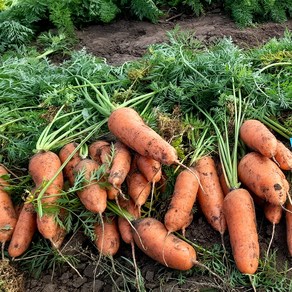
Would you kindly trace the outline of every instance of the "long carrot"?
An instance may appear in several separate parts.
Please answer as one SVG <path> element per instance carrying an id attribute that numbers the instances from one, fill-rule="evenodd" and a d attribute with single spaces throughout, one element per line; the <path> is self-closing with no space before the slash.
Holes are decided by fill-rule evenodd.
<path id="1" fill-rule="evenodd" d="M 169 234 L 168 230 L 165 227 L 161 222 L 153 218 L 150 217 L 146 218 L 140 219 L 133 221 L 134 229 L 133 234 L 136 245 L 147 255 L 153 259 L 166 266 L 173 269 L 182 270 L 182 271 L 191 269 L 196 263 L 196 253 L 193 247 L 173 234 Z"/>
<path id="2" fill-rule="evenodd" d="M 199 183 L 197 177 L 192 174 L 189 170 L 184 170 L 179 173 L 176 179 L 173 193 L 169 207 L 165 215 L 164 220 L 164 224 L 166 228 L 169 232 L 174 232 L 182 229 L 183 234 L 185 233 L 185 229 L 189 226 L 193 218 L 192 209 L 196 200 L 197 194 L 199 187 Z M 196 172 L 195 170 L 192 171 Z"/>
<path id="3" fill-rule="evenodd" d="M 250 152 L 243 157 L 240 161 L 238 165 L 238 171 L 239 179 L 253 192 L 258 196 L 263 199 L 264 199 L 272 204 L 279 205 L 283 205 L 286 201 L 288 190 L 288 183 L 283 172 L 281 170 L 272 160 L 261 154 L 256 152 Z"/>
<path id="4" fill-rule="evenodd" d="M 199 176 L 200 184 L 197 197 L 200 206 L 204 215 L 211 226 L 222 234 L 226 231 L 226 221 L 223 212 L 223 204 L 224 196 L 222 188 L 220 183 L 219 178 L 214 160 L 211 156 L 205 156 L 197 161 L 194 167 L 197 172 Z"/>
<path id="5" fill-rule="evenodd" d="M 3 249 L 5 243 L 10 240 L 14 231 L 16 223 L 17 223 L 17 217 L 11 198 L 5 189 L 5 188 L 9 186 L 9 184 L 6 179 L 5 176 L 9 174 L 7 170 L 4 166 L 0 165 L 0 215 L 1 213 L 0 220 L 0 242 L 2 243 L 2 247 Z"/>
<path id="6" fill-rule="evenodd" d="M 257 120 L 252 119 L 244 121 L 240 128 L 240 137 L 245 144 L 253 150 L 260 152 L 264 156 L 271 158 L 275 156 L 277 152 L 277 140 L 273 133 L 261 122 Z"/>
<path id="7" fill-rule="evenodd" d="M 259 252 L 258 235 L 256 227 L 256 219 L 253 200 L 248 192 L 244 189 L 232 190 L 225 198 L 223 208 L 228 227 L 231 245 L 237 268 L 243 273 L 250 274 L 254 274 L 258 268 L 259 260 Z"/>

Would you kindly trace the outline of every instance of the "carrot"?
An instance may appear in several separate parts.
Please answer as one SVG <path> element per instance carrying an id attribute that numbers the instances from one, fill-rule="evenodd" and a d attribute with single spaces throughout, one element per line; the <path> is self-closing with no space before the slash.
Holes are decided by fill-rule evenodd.
<path id="1" fill-rule="evenodd" d="M 196 163 L 194 167 L 199 175 L 200 184 L 197 196 L 198 202 L 201 208 L 204 215 L 211 226 L 222 234 L 226 231 L 226 223 L 223 212 L 223 204 L 224 196 L 222 188 L 219 179 L 215 163 L 212 157 L 206 156 L 199 159 Z"/>
<path id="2" fill-rule="evenodd" d="M 138 154 L 136 164 L 137 162 L 137 167 L 140 171 L 145 177 L 149 182 L 151 182 L 155 183 L 159 182 L 162 176 L 162 171 L 160 162 L 155 160 L 150 157 L 146 157 Z"/>
<path id="3" fill-rule="evenodd" d="M 111 113 L 108 119 L 108 128 L 119 140 L 138 153 L 143 156 L 148 156 L 158 161 L 163 164 L 169 165 L 174 164 L 178 162 L 178 158 L 176 150 L 156 132 L 148 126 L 145 123 L 141 117 L 134 109 L 127 107 L 123 107 L 115 110 Z"/>
<path id="4" fill-rule="evenodd" d="M 257 120 L 251 119 L 244 121 L 240 128 L 240 137 L 243 142 L 251 149 L 259 152 L 263 155 L 267 157 L 271 158 L 275 156 L 277 152 L 277 139 L 269 129 L 261 122 Z"/>
<path id="5" fill-rule="evenodd" d="M 278 205 L 283 205 L 286 201 L 288 190 L 289 185 L 286 179 L 284 174 L 281 170 L 272 160 L 261 154 L 256 152 L 250 152 L 243 157 L 240 161 L 238 165 L 238 175 L 241 182 L 245 184 L 248 188 L 258 196 L 263 199 L 273 204 Z"/>
<path id="6" fill-rule="evenodd" d="M 73 170 L 76 165 L 80 162 L 82 158 L 78 152 L 77 152 L 66 165 L 64 168 L 63 173 L 64 171 L 64 176 L 68 179 L 71 186 L 75 185 L 74 184 L 74 175 Z M 61 161 L 63 164 L 72 153 L 76 148 L 78 145 L 77 143 L 73 142 L 71 142 L 62 147 L 62 148 L 59 153 L 59 157 Z"/>
<path id="7" fill-rule="evenodd" d="M 59 197 L 62 190 L 64 181 L 62 171 L 56 177 L 56 173 L 57 173 L 61 166 L 61 162 L 57 154 L 50 151 L 43 152 L 39 152 L 32 157 L 29 162 L 29 171 L 35 184 L 37 189 L 41 192 L 44 187 L 46 188 L 43 196 L 40 198 L 42 206 L 48 208 L 52 205 L 56 205 L 56 202 Z M 64 237 L 65 230 L 56 222 L 55 218 L 55 214 L 47 213 L 42 216 L 37 215 L 37 226 L 39 231 L 43 236 L 44 238 L 49 239 L 54 247 L 58 248 L 61 244 L 61 238 L 65 238 Z M 47 184 L 50 180 L 51 182 L 48 186 Z M 64 235 L 60 236 L 61 232 Z"/>
<path id="8" fill-rule="evenodd" d="M 151 217 L 140 219 L 133 221 L 134 228 L 133 233 L 134 240 L 137 246 L 147 255 L 153 259 L 166 266 L 173 269 L 182 270 L 189 270 L 197 263 L 196 258 L 196 252 L 192 246 L 184 241 L 173 234 L 169 234 L 168 230 L 165 227 L 161 222 Z"/>
<path id="9" fill-rule="evenodd" d="M 108 218 L 103 218 L 103 224 L 97 223 L 95 225 L 94 230 L 96 237 L 95 244 L 100 253 L 106 256 L 113 256 L 118 252 L 120 245 L 120 235 L 118 229 L 117 222 L 115 217 L 110 217 Z"/>
<path id="10" fill-rule="evenodd" d="M 112 187 L 116 187 L 120 188 L 122 184 L 125 180 L 130 170 L 131 162 L 131 154 L 127 146 L 119 141 L 117 141 L 114 145 L 114 155 L 108 179 L 108 182 L 112 184 L 114 186 Z"/>
<path id="11" fill-rule="evenodd" d="M 230 239 L 233 255 L 236 265 L 240 272 L 248 274 L 254 274 L 258 268 L 259 258 L 259 246 L 254 205 L 252 198 L 247 190 L 239 188 L 231 191 L 224 199 L 224 203 L 223 208 L 229 232 Z"/>
<path id="12" fill-rule="evenodd" d="M 289 254 L 291 257 L 292 255 L 292 205 L 289 201 L 286 206 L 286 209 L 289 211 L 286 211 L 286 233 L 287 243 Z"/>
<path id="13" fill-rule="evenodd" d="M 9 255 L 14 258 L 19 256 L 23 254 L 28 248 L 30 244 L 37 229 L 36 212 L 33 203 L 25 203 L 21 210 L 9 245 L 8 250 Z"/>
<path id="14" fill-rule="evenodd" d="M 8 175 L 8 172 L 4 166 L 0 165 L 0 215 L 1 213 L 0 220 L 0 243 L 1 241 L 3 247 L 6 242 L 10 240 L 14 231 L 17 220 L 17 216 L 11 199 L 5 188 L 9 186 L 9 184 L 5 178 L 6 175 Z"/>
<path id="15" fill-rule="evenodd" d="M 84 206 L 91 212 L 100 214 L 104 212 L 106 208 L 106 204 L 107 194 L 106 190 L 100 186 L 98 180 L 94 179 L 93 180 L 91 176 L 99 169 L 99 164 L 95 161 L 89 158 L 85 158 L 78 163 L 75 167 L 73 172 L 77 175 L 79 173 L 84 171 L 84 179 L 83 186 L 81 190 L 77 191 L 77 195 Z"/>
<path id="16" fill-rule="evenodd" d="M 275 160 L 276 160 L 279 166 L 282 170 L 292 170 L 292 153 L 282 142 L 278 140 L 277 143 L 277 151 L 275 156 Z"/>
<path id="17" fill-rule="evenodd" d="M 283 209 L 281 205 L 275 205 L 268 202 L 265 202 L 264 205 L 264 213 L 266 218 L 270 223 L 274 224 L 278 224 L 280 221 L 282 217 Z"/>
<path id="18" fill-rule="evenodd" d="M 89 155 L 91 158 L 92 159 L 96 161 L 100 164 L 107 163 L 108 158 L 110 155 L 111 151 L 111 147 L 109 142 L 102 140 L 98 140 L 90 144 L 89 149 Z"/>
<path id="19" fill-rule="evenodd" d="M 194 204 L 196 200 L 199 184 L 197 177 L 192 173 L 188 170 L 184 170 L 179 173 L 176 179 L 173 193 L 169 207 L 165 215 L 164 220 L 164 224 L 166 228 L 169 232 L 174 232 L 180 230 L 185 234 L 185 230 L 190 224 L 193 218 L 192 209 Z"/>

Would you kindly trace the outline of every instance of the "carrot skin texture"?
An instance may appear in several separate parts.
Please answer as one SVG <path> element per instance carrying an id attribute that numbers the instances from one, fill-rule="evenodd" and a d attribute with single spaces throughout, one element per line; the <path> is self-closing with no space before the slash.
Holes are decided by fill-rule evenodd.
<path id="1" fill-rule="evenodd" d="M 282 170 L 292 170 L 292 153 L 282 142 L 278 140 L 277 143 L 277 151 L 275 156 L 275 160 L 278 162 L 279 166 Z"/>
<path id="2" fill-rule="evenodd" d="M 227 223 L 233 255 L 237 268 L 241 273 L 254 274 L 258 268 L 259 260 L 259 245 L 254 204 L 252 198 L 247 190 L 243 189 L 235 189 L 226 196 L 224 200 L 224 212 Z"/>
<path id="3" fill-rule="evenodd" d="M 285 216 L 286 222 L 286 229 L 287 245 L 290 257 L 291 255 L 292 257 L 292 205 L 288 202 L 286 206 L 286 210 L 287 208 L 289 212 L 286 211 L 285 214 L 287 215 Z"/>
<path id="4" fill-rule="evenodd" d="M 243 157 L 240 161 L 238 165 L 238 176 L 241 182 L 247 186 L 254 194 L 267 201 L 275 205 L 283 205 L 286 201 L 288 189 L 287 189 L 289 185 L 286 179 L 284 174 L 281 170 L 272 160 L 261 154 L 256 152 L 250 152 Z"/>
<path id="5" fill-rule="evenodd" d="M 133 234 L 134 240 L 136 244 L 143 252 L 154 260 L 165 266 L 182 271 L 191 269 L 196 263 L 196 252 L 192 246 L 174 235 L 175 234 L 169 234 L 163 223 L 153 218 L 150 217 L 146 218 L 140 219 L 133 221 L 136 232 L 133 230 Z M 138 238 L 137 232 L 139 234 Z M 141 243 L 142 240 L 143 246 Z"/>
<path id="6" fill-rule="evenodd" d="M 199 175 L 200 185 L 198 190 L 197 199 L 202 211 L 210 225 L 216 230 L 222 234 L 226 231 L 226 221 L 223 212 L 223 204 L 224 196 L 222 188 L 220 183 L 219 178 L 213 158 L 209 156 L 205 156 L 198 160 L 195 166 L 195 169 Z"/>
<path id="7" fill-rule="evenodd" d="M 267 157 L 271 158 L 275 156 L 277 151 L 277 139 L 269 129 L 261 122 L 257 120 L 251 119 L 252 120 L 247 120 L 243 122 L 242 126 L 240 128 L 240 137 L 243 142 L 250 148 L 261 153 L 263 155 Z"/>
<path id="8" fill-rule="evenodd" d="M 71 158 L 71 159 L 63 169 L 64 175 L 68 180 L 71 186 L 75 185 L 74 184 L 74 174 L 73 172 L 74 168 L 82 159 L 78 152 Z M 76 148 L 78 145 L 77 143 L 73 142 L 70 143 L 63 146 L 59 153 L 59 157 L 61 161 L 61 163 L 64 163 L 66 160 L 72 153 Z"/>
<path id="9" fill-rule="evenodd" d="M 174 232 L 180 230 L 185 231 L 186 227 L 188 227 L 192 220 L 192 209 L 196 200 L 199 184 L 197 177 L 192 173 L 188 170 L 184 170 L 179 173 L 176 179 L 174 190 L 169 207 L 165 215 L 164 220 L 164 224 L 166 228 L 169 232 Z M 194 173 L 196 171 L 193 169 Z"/>
<path id="10" fill-rule="evenodd" d="M 132 108 L 125 107 L 123 108 L 119 108 L 112 112 L 108 120 L 108 127 L 111 132 L 121 141 L 129 147 L 134 150 L 138 153 L 143 156 L 149 156 L 163 164 L 170 165 L 175 163 L 178 159 L 177 153 L 175 149 L 157 133 L 152 129 L 148 126 L 145 123 L 139 114 Z"/>
<path id="11" fill-rule="evenodd" d="M 1 176 L 6 175 L 9 173 L 8 172 L 4 167 L 0 165 L 0 214 L 1 214 L 0 219 L 0 242 L 4 243 L 5 242 L 10 240 L 14 231 L 17 221 L 17 215 L 14 208 L 12 201 L 9 195 L 4 189 L 5 187 L 9 186 L 9 183 L 3 178 L 1 178 Z"/>
<path id="12" fill-rule="evenodd" d="M 95 244 L 100 253 L 101 253 L 106 256 L 113 256 L 118 252 L 120 245 L 120 235 L 118 229 L 117 221 L 115 217 L 111 217 L 113 218 L 106 218 L 103 219 L 104 225 L 104 231 L 101 224 L 100 223 L 96 223 L 94 227 L 94 229 L 96 237 Z"/>
<path id="13" fill-rule="evenodd" d="M 141 155 L 138 155 L 136 163 L 137 163 L 137 167 L 140 171 L 145 177 L 149 182 L 157 183 L 161 179 L 162 175 L 162 171 L 160 162 L 155 160 L 150 157 L 146 157 Z"/>
<path id="14" fill-rule="evenodd" d="M 85 180 L 83 184 L 83 188 L 79 191 L 77 191 L 77 195 L 84 206 L 90 211 L 94 213 L 100 213 L 100 214 L 104 212 L 106 208 L 106 204 L 107 194 L 106 190 L 99 185 L 97 180 L 90 181 L 91 176 L 93 172 L 98 170 L 99 166 L 97 162 L 91 159 L 87 158 L 82 160 L 78 163 L 74 169 L 75 176 L 79 172 L 84 171 L 84 178 Z"/>
<path id="15" fill-rule="evenodd" d="M 36 216 L 35 208 L 32 203 L 27 203 L 23 205 L 21 210 L 9 245 L 8 250 L 9 255 L 14 258 L 19 256 L 23 254 L 28 248 L 30 244 L 37 229 Z"/>

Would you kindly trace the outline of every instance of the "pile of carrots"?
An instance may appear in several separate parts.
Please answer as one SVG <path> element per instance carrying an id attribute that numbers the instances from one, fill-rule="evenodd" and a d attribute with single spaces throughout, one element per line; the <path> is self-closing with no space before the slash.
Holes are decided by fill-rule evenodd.
<path id="1" fill-rule="evenodd" d="M 193 205 L 197 202 L 210 225 L 222 235 L 228 230 L 234 258 L 238 268 L 242 273 L 253 274 L 257 271 L 259 259 L 259 246 L 254 203 L 261 205 L 268 220 L 274 224 L 278 223 L 285 212 L 287 231 L 287 246 L 292 256 L 292 202 L 289 195 L 289 184 L 285 173 L 292 170 L 292 153 L 284 144 L 280 142 L 266 126 L 257 120 L 245 120 L 240 129 L 240 137 L 248 149 L 248 153 L 239 160 L 238 173 L 242 188 L 230 191 L 225 182 L 224 171 L 220 172 L 214 158 L 210 156 L 203 156 L 189 167 L 184 166 L 179 160 L 176 150 L 156 132 L 146 125 L 138 113 L 132 108 L 122 107 L 113 111 L 108 119 L 108 128 L 115 137 L 113 141 L 99 140 L 91 143 L 86 154 L 76 150 L 78 144 L 74 142 L 64 145 L 58 154 L 48 151 L 43 151 L 34 155 L 29 162 L 29 172 L 36 186 L 30 193 L 37 197 L 41 193 L 40 201 L 44 211 L 41 215 L 29 200 L 25 202 L 20 211 L 16 211 L 6 190 L 7 182 L 4 177 L 9 173 L 4 167 L 0 167 L 0 198 L 1 202 L 0 237 L 3 245 L 9 242 L 8 253 L 13 258 L 21 255 L 28 249 L 36 230 L 51 242 L 54 248 L 59 249 L 66 236 L 66 230 L 59 225 L 55 219 L 56 214 L 45 211 L 51 206 L 57 205 L 66 181 L 74 187 L 77 177 L 83 176 L 82 184 L 76 194 L 85 208 L 99 216 L 94 228 L 96 237 L 95 244 L 101 255 L 113 257 L 118 251 L 121 239 L 133 247 L 137 246 L 151 258 L 168 267 L 179 270 L 188 270 L 199 263 L 193 246 L 174 234 L 180 230 L 184 236 L 186 228 L 193 222 Z M 162 222 L 150 216 L 141 216 L 141 209 L 147 201 L 152 201 L 154 190 L 157 184 L 165 183 L 163 172 L 163 165 L 179 167 L 171 200 Z M 67 214 L 61 208 L 57 214 L 60 220 Z M 111 210 L 112 215 L 108 217 L 107 207 Z"/>

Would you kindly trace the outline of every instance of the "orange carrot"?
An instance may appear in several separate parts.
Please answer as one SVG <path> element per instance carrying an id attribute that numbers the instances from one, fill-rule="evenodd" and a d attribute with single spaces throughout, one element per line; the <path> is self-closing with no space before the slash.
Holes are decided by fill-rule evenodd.
<path id="1" fill-rule="evenodd" d="M 120 235 L 118 229 L 117 222 L 115 217 L 111 217 L 109 218 L 103 218 L 103 224 L 99 223 L 96 223 L 94 229 L 96 237 L 95 243 L 100 253 L 106 256 L 113 256 L 118 252 L 120 245 Z"/>
<path id="2" fill-rule="evenodd" d="M 278 205 L 283 205 L 285 202 L 287 197 L 288 189 L 287 189 L 289 185 L 286 179 L 284 174 L 281 170 L 272 160 L 261 154 L 256 152 L 250 152 L 243 157 L 240 161 L 238 165 L 238 175 L 241 182 L 245 184 L 248 188 L 258 196 L 263 199 L 273 204 Z"/>
<path id="3" fill-rule="evenodd" d="M 106 141 L 102 140 L 98 140 L 90 144 L 89 149 L 89 155 L 91 158 L 92 159 L 96 161 L 100 164 L 107 163 L 108 157 L 110 156 L 111 148 L 110 143 Z"/>
<path id="4" fill-rule="evenodd" d="M 17 220 L 17 216 L 11 199 L 5 188 L 9 186 L 9 184 L 5 178 L 6 175 L 8 175 L 8 172 L 4 166 L 0 165 L 0 215 L 1 213 L 0 220 L 0 241 L 4 246 L 5 242 L 6 242 L 10 240 L 14 231 Z"/>
<path id="5" fill-rule="evenodd" d="M 65 177 L 68 178 L 70 185 L 73 186 L 74 184 L 74 175 L 73 170 L 74 168 L 82 159 L 78 152 L 77 152 L 70 160 L 66 165 L 63 170 L 64 174 Z M 62 148 L 59 153 L 59 157 L 61 161 L 62 165 L 63 164 L 76 148 L 78 145 L 77 143 L 73 142 L 71 142 L 62 147 Z"/>
<path id="6" fill-rule="evenodd" d="M 85 158 L 78 163 L 75 167 L 73 172 L 77 175 L 79 173 L 84 171 L 84 179 L 83 186 L 81 190 L 77 191 L 77 195 L 84 206 L 91 212 L 100 214 L 104 212 L 106 208 L 107 193 L 105 189 L 101 187 L 97 179 L 93 179 L 92 177 L 99 168 L 99 166 L 97 162 L 88 158 Z"/>
<path id="7" fill-rule="evenodd" d="M 201 158 L 196 162 L 195 169 L 199 175 L 200 184 L 197 197 L 200 206 L 204 215 L 211 226 L 222 234 L 226 231 L 226 223 L 223 212 L 223 202 L 224 196 L 223 191 L 221 187 L 218 175 L 213 157 L 206 156 Z"/>
<path id="8" fill-rule="evenodd" d="M 289 211 L 286 211 L 286 231 L 287 243 L 289 254 L 291 257 L 292 255 L 292 205 L 289 201 L 286 206 L 286 209 Z"/>
<path id="9" fill-rule="evenodd" d="M 184 271 L 190 269 L 197 263 L 196 258 L 196 253 L 193 247 L 189 244 L 177 237 L 173 234 L 169 234 L 168 230 L 165 227 L 161 222 L 151 217 L 147 217 L 147 218 L 135 220 L 133 223 L 135 229 L 133 232 L 134 240 L 136 244 L 143 252 L 154 260 L 170 268 Z"/>
<path id="10" fill-rule="evenodd" d="M 198 180 L 196 176 L 188 170 L 184 170 L 179 173 L 176 179 L 173 193 L 169 207 L 165 215 L 164 220 L 164 224 L 166 228 L 169 232 L 174 232 L 182 229 L 183 234 L 185 233 L 185 229 L 189 226 L 193 218 L 192 209 L 195 202 L 199 186 Z M 194 173 L 196 171 L 193 169 Z"/>
<path id="11" fill-rule="evenodd" d="M 275 160 L 276 160 L 279 166 L 282 170 L 292 170 L 292 153 L 289 148 L 286 147 L 282 142 L 278 140 L 277 143 L 277 151 L 275 156 Z"/>
<path id="12" fill-rule="evenodd" d="M 270 223 L 274 224 L 278 224 L 280 221 L 282 216 L 283 210 L 282 206 L 280 205 L 275 205 L 268 202 L 265 202 L 264 207 L 264 213 L 266 218 Z"/>
<path id="13" fill-rule="evenodd" d="M 50 205 L 56 205 L 56 202 L 60 195 L 64 184 L 62 171 L 59 173 L 55 179 L 54 177 L 58 171 L 61 166 L 61 162 L 57 154 L 50 151 L 43 152 L 39 152 L 32 157 L 29 162 L 29 171 L 35 184 L 37 189 L 41 192 L 48 182 L 52 180 L 50 184 L 46 189 L 42 198 L 41 197 L 41 202 L 45 209 L 50 207 Z M 61 238 L 64 239 L 65 230 L 56 222 L 55 218 L 56 214 L 46 213 L 41 217 L 37 214 L 37 226 L 39 231 L 43 236 L 44 238 L 49 239 L 54 247 L 58 248 L 61 244 Z M 60 236 L 61 232 L 64 235 Z"/>
<path id="14" fill-rule="evenodd" d="M 159 162 L 155 160 L 150 157 L 146 157 L 138 154 L 136 164 L 137 162 L 137 167 L 140 171 L 145 177 L 149 182 L 151 182 L 155 183 L 159 182 L 162 176 L 162 171 L 160 162 Z"/>
<path id="15" fill-rule="evenodd" d="M 259 258 L 259 246 L 254 205 L 252 198 L 247 190 L 243 189 L 234 189 L 224 199 L 224 203 L 223 208 L 228 228 L 230 239 L 233 255 L 236 265 L 240 272 L 248 274 L 254 274 L 258 268 Z"/>
<path id="16" fill-rule="evenodd" d="M 8 250 L 9 255 L 14 258 L 19 256 L 23 254 L 28 248 L 30 244 L 37 229 L 36 214 L 35 209 L 32 203 L 25 203 L 21 210 L 9 245 Z"/>
<path id="17" fill-rule="evenodd" d="M 247 120 L 241 125 L 240 130 L 240 137 L 245 144 L 251 149 L 259 152 L 263 155 L 267 157 L 271 158 L 275 156 L 277 152 L 277 139 L 269 129 L 261 122 L 257 120 L 251 119 L 252 120 Z"/>
<path id="18" fill-rule="evenodd" d="M 108 128 L 118 139 L 141 155 L 144 156 L 148 156 L 158 161 L 163 164 L 169 165 L 174 164 L 178 162 L 178 158 L 176 150 L 157 133 L 152 129 L 148 126 L 145 123 L 141 117 L 134 109 L 126 107 L 116 109 L 112 112 L 108 120 Z"/>

